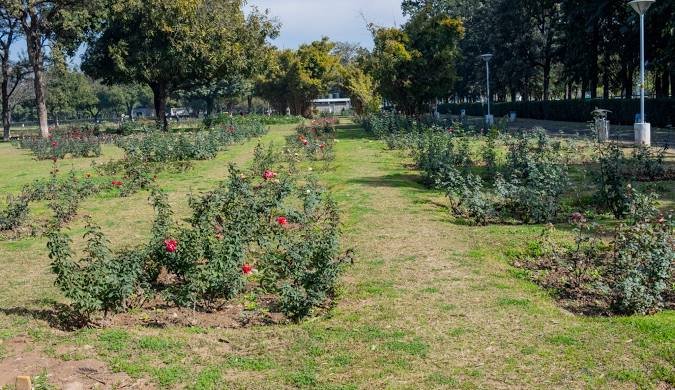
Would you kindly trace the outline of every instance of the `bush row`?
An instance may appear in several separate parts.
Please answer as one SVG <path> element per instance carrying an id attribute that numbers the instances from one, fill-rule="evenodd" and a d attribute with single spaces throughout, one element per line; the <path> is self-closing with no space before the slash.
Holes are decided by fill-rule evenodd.
<path id="1" fill-rule="evenodd" d="M 666 306 L 673 307 L 673 266 L 675 262 L 672 233 L 673 218 L 659 213 L 654 204 L 655 194 L 642 194 L 632 188 L 631 182 L 669 180 L 675 175 L 664 166 L 664 149 L 636 146 L 628 156 L 620 146 L 615 142 L 591 144 L 592 157 L 580 157 L 583 164 L 595 163 L 589 175 L 584 174 L 573 184 L 567 172 L 570 165 L 584 149 L 582 143 L 573 140 L 551 139 L 542 131 L 512 135 L 502 134 L 495 127 L 485 136 L 479 136 L 457 124 L 441 127 L 389 114 L 362 119 L 365 128 L 388 141 L 390 146 L 409 150 L 426 184 L 445 190 L 450 200 L 450 208 L 453 214 L 475 224 L 566 222 L 575 202 L 585 197 L 579 193 L 588 188 L 585 177 L 593 179 L 592 209 L 587 212 L 587 216 L 597 211 L 610 212 L 621 221 L 612 241 L 608 244 L 599 238 L 591 245 L 589 236 L 578 236 L 574 244 L 552 247 L 542 251 L 540 245 L 531 246 L 535 251 L 525 260 L 519 258 L 518 263 L 532 272 L 536 281 L 548 288 L 552 288 L 561 300 L 573 297 L 574 305 L 601 305 L 592 310 L 601 313 L 650 313 Z M 585 221 L 586 217 L 579 212 L 572 214 L 575 221 Z"/>
<path id="2" fill-rule="evenodd" d="M 259 122 L 260 123 L 267 126 L 272 125 L 295 124 L 301 123 L 304 119 L 302 116 L 263 115 L 251 114 L 245 116 L 241 116 L 226 114 L 221 114 L 217 116 L 204 118 L 204 125 L 208 128 L 218 125 L 227 125 L 239 122 L 243 120 Z"/>
<path id="3" fill-rule="evenodd" d="M 287 138 L 287 149 L 295 155 L 303 154 L 307 158 L 314 161 L 325 160 L 332 160 L 334 157 L 334 148 L 336 128 L 335 125 L 339 123 L 337 119 L 329 117 L 314 119 L 308 124 L 300 124 L 296 129 L 296 134 Z"/>
<path id="4" fill-rule="evenodd" d="M 251 120 L 241 121 L 235 123 L 215 125 L 208 130 L 193 132 L 178 133 L 154 131 L 146 134 L 137 134 L 118 139 L 116 143 L 120 148 L 124 149 L 128 158 L 148 162 L 166 162 L 196 160 L 205 160 L 214 158 L 224 146 L 239 142 L 263 135 L 267 130 L 261 123 Z"/>
<path id="5" fill-rule="evenodd" d="M 590 99 L 586 100 L 564 100 L 492 103 L 490 112 L 497 117 L 504 117 L 514 110 L 519 118 L 525 118 L 577 122 L 587 122 L 593 119 L 592 112 L 597 108 L 607 109 L 613 111 L 607 116 L 612 124 L 632 125 L 635 121 L 635 115 L 640 112 L 640 104 L 638 99 Z M 675 98 L 662 98 L 660 99 L 647 99 L 646 104 L 646 119 L 654 126 L 664 127 L 675 124 Z M 480 103 L 440 104 L 439 105 L 438 110 L 441 114 L 448 114 L 459 115 L 462 109 L 466 110 L 467 115 L 474 116 L 484 116 L 487 112 L 487 105 Z"/>

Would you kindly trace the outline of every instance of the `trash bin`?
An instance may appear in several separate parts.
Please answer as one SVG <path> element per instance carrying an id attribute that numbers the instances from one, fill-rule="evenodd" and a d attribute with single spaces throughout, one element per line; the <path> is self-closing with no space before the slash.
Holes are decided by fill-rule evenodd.
<path id="1" fill-rule="evenodd" d="M 598 134 L 598 141 L 603 142 L 608 140 L 609 138 L 609 122 L 610 121 L 605 118 L 596 118 L 595 122 L 595 126 Z"/>
<path id="2" fill-rule="evenodd" d="M 609 133 L 610 123 L 606 116 L 612 112 L 609 110 L 596 108 L 592 113 L 594 119 L 594 123 L 595 129 L 597 133 L 597 137 L 599 142 L 606 142 L 609 138 Z"/>

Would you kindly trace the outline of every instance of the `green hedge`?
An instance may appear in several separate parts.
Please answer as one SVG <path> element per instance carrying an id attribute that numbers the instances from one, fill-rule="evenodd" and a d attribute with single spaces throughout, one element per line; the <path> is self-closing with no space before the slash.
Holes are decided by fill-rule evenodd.
<path id="1" fill-rule="evenodd" d="M 598 99 L 591 100 L 570 100 L 515 102 L 493 103 L 491 107 L 491 113 L 497 117 L 507 116 L 510 111 L 515 111 L 519 118 L 541 119 L 576 122 L 586 122 L 592 119 L 591 112 L 596 108 L 601 108 L 613 111 L 608 116 L 611 123 L 629 125 L 635 123 L 635 114 L 639 112 L 639 99 L 614 99 L 610 100 Z M 675 98 L 663 98 L 661 99 L 647 99 L 646 104 L 646 111 L 647 121 L 654 126 L 664 127 L 675 124 Z M 487 106 L 480 103 L 453 104 L 440 104 L 438 109 L 441 114 L 448 114 L 459 115 L 461 109 L 466 109 L 469 116 L 482 116 L 486 114 Z"/>

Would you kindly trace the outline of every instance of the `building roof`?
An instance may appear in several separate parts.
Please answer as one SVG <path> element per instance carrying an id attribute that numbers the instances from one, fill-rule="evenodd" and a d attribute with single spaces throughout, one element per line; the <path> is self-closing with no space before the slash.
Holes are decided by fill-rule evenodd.
<path id="1" fill-rule="evenodd" d="M 348 98 L 331 98 L 327 99 L 317 99 L 311 101 L 314 103 L 343 103 L 352 101 Z"/>

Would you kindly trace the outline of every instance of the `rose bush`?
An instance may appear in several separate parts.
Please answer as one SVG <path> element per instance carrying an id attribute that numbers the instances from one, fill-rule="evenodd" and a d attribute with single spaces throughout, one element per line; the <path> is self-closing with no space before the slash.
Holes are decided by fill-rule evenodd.
<path id="1" fill-rule="evenodd" d="M 282 166 L 274 167 L 269 165 L 262 171 L 242 171 L 231 165 L 229 179 L 213 190 L 188 200 L 193 213 L 185 225 L 175 221 L 165 193 L 154 187 L 150 198 L 156 212 L 150 239 L 145 245 L 129 250 L 114 252 L 108 248 L 106 239 L 92 223 L 88 228 L 89 245 L 81 260 L 75 260 L 68 238 L 56 224 L 50 229 L 48 246 L 58 286 L 73 302 L 73 308 L 87 319 L 96 312 L 125 310 L 135 305 L 137 296 L 161 297 L 172 304 L 203 310 L 215 310 L 224 303 L 249 291 L 258 291 L 275 298 L 276 308 L 289 318 L 298 319 L 311 314 L 314 309 L 329 303 L 335 292 L 335 285 L 344 261 L 339 255 L 339 214 L 336 205 L 314 179 L 297 177 Z"/>

